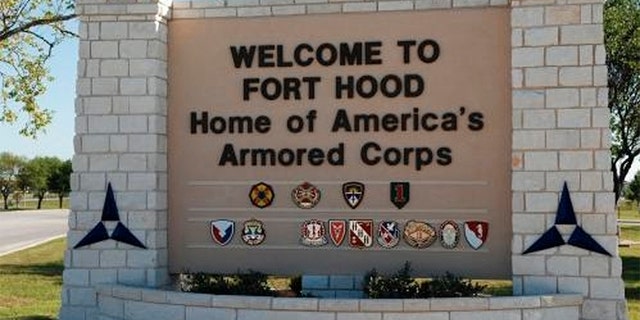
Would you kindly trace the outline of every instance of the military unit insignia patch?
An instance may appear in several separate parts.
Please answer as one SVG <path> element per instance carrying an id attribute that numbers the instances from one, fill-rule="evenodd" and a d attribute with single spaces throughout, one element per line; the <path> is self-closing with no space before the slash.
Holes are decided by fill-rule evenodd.
<path id="1" fill-rule="evenodd" d="M 265 233 L 264 224 L 260 221 L 256 219 L 251 219 L 243 222 L 242 236 L 242 240 L 248 245 L 255 246 L 261 244 L 265 239 L 266 234 Z"/>
<path id="2" fill-rule="evenodd" d="M 406 223 L 404 231 L 404 238 L 406 243 L 411 246 L 417 248 L 426 248 L 430 246 L 435 240 L 437 236 L 436 231 L 432 226 L 425 222 L 411 220 Z"/>
<path id="3" fill-rule="evenodd" d="M 451 220 L 448 220 L 443 222 L 440 226 L 439 239 L 442 246 L 447 249 L 453 249 L 458 245 L 460 237 L 460 232 L 457 223 Z"/>
<path id="4" fill-rule="evenodd" d="M 409 201 L 410 197 L 410 186 L 409 182 L 390 182 L 390 200 L 398 209 L 402 209 Z"/>
<path id="5" fill-rule="evenodd" d="M 232 239 L 235 232 L 235 223 L 232 221 L 224 219 L 217 220 L 211 221 L 210 226 L 210 231 L 213 241 L 222 246 L 227 245 Z"/>
<path id="6" fill-rule="evenodd" d="M 301 226 L 301 243 L 308 246 L 322 246 L 327 243 L 325 227 L 323 222 L 315 219 L 311 219 L 304 222 Z"/>
<path id="7" fill-rule="evenodd" d="M 299 208 L 304 209 L 310 209 L 316 206 L 320 199 L 321 194 L 319 189 L 313 185 L 307 182 L 305 182 L 293 189 L 291 195 L 294 202 Z"/>
<path id="8" fill-rule="evenodd" d="M 251 203 L 255 206 L 259 208 L 264 208 L 269 206 L 272 204 L 274 197 L 274 192 L 272 187 L 264 182 L 260 182 L 260 183 L 253 185 L 250 191 L 249 196 Z"/>
<path id="9" fill-rule="evenodd" d="M 378 231 L 377 240 L 380 245 L 385 248 L 393 248 L 399 243 L 400 239 L 400 230 L 397 222 L 393 221 L 383 221 L 379 223 Z"/>
<path id="10" fill-rule="evenodd" d="M 346 221 L 344 220 L 330 220 L 328 221 L 329 227 L 329 232 L 330 238 L 334 245 L 339 247 L 342 243 L 345 237 L 346 233 Z"/>
<path id="11" fill-rule="evenodd" d="M 354 210 L 362 201 L 364 196 L 365 187 L 363 183 L 357 182 L 347 182 L 342 185 L 342 190 L 343 196 L 348 205 Z"/>
<path id="12" fill-rule="evenodd" d="M 371 247 L 373 243 L 373 220 L 349 220 L 349 246 L 356 248 L 364 248 Z"/>
<path id="13" fill-rule="evenodd" d="M 466 221 L 464 224 L 464 232 L 467 243 L 474 249 L 477 250 L 485 243 L 488 235 L 489 227 L 488 222 L 474 221 Z"/>

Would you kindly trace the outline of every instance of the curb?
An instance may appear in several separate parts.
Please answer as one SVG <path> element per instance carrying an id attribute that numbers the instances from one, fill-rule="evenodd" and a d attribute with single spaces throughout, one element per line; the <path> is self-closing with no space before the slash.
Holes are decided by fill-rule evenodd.
<path id="1" fill-rule="evenodd" d="M 9 251 L 4 253 L 0 253 L 0 257 L 1 257 L 15 253 L 24 250 L 32 248 L 51 241 L 66 237 L 66 233 L 64 234 L 63 234 L 47 238 L 25 246 L 15 249 Z"/>

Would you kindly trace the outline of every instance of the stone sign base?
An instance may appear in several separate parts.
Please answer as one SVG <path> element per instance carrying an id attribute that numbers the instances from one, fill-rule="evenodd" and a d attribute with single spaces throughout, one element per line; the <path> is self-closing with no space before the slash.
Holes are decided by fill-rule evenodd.
<path id="1" fill-rule="evenodd" d="M 163 320 L 205 320 L 209 319 L 224 320 L 297 320 L 390 319 L 399 320 L 422 319 L 437 320 L 494 319 L 517 320 L 549 319 L 578 320 L 583 300 L 581 295 L 552 295 L 509 297 L 413 299 L 331 299 L 309 298 L 281 298 L 198 294 L 123 286 L 105 286 L 98 287 L 98 314 L 96 318 L 108 320 L 142 320 L 146 319 Z"/>

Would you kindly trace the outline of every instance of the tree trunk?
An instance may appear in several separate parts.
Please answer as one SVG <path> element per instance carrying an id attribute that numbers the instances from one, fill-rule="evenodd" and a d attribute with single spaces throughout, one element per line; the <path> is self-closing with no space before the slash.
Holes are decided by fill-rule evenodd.
<path id="1" fill-rule="evenodd" d="M 41 209 L 41 205 L 44 197 L 38 197 L 37 210 L 40 210 Z"/>
<path id="2" fill-rule="evenodd" d="M 59 199 L 59 208 L 62 209 L 63 205 L 63 194 L 60 194 L 58 195 Z"/>
<path id="3" fill-rule="evenodd" d="M 10 209 L 8 207 L 8 195 L 4 195 L 3 193 L 4 203 L 4 209 L 6 210 Z"/>

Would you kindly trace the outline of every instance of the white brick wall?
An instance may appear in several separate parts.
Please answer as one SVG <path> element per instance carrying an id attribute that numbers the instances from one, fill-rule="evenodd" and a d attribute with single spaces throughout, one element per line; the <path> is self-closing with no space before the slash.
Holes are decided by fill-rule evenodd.
<path id="1" fill-rule="evenodd" d="M 345 0 L 229 0 L 177 1 L 170 11 L 164 1 L 133 0 L 126 3 L 108 1 L 78 0 L 77 10 L 81 17 L 76 109 L 75 155 L 73 161 L 69 247 L 65 260 L 62 319 L 96 319 L 98 310 L 104 319 L 147 318 L 151 312 L 160 319 L 219 319 L 318 318 L 431 319 L 503 318 L 508 319 L 626 319 L 621 279 L 621 261 L 617 255 L 610 166 L 605 56 L 602 27 L 602 2 L 593 0 L 567 1 L 541 0 L 421 0 L 375 1 Z M 152 287 L 163 286 L 167 280 L 166 105 L 167 85 L 167 19 L 242 17 L 443 9 L 488 6 L 511 6 L 512 120 L 513 127 L 512 146 L 512 262 L 514 294 L 578 293 L 586 299 L 579 308 L 559 306 L 543 310 L 508 311 L 511 302 L 532 308 L 552 304 L 548 299 L 517 297 L 507 303 L 496 300 L 482 301 L 482 312 L 419 312 L 431 310 L 434 302 L 415 301 L 393 302 L 325 300 L 311 303 L 320 313 L 309 311 L 305 301 L 282 300 L 275 304 L 285 309 L 303 307 L 304 311 L 239 311 L 238 308 L 270 309 L 273 302 L 270 298 L 247 298 L 217 297 L 207 306 L 163 305 L 170 293 L 148 290 L 139 291 L 116 288 L 96 297 L 94 284 L 108 282 Z M 527 255 L 520 254 L 553 224 L 561 187 L 567 181 L 580 225 L 615 256 L 609 257 L 568 246 Z M 77 250 L 70 249 L 99 221 L 107 182 L 113 183 L 122 221 L 150 250 L 143 250 L 107 241 Z M 470 307 L 453 300 L 435 302 L 436 308 L 453 302 L 452 308 Z M 370 312 L 356 316 L 361 307 Z"/>

